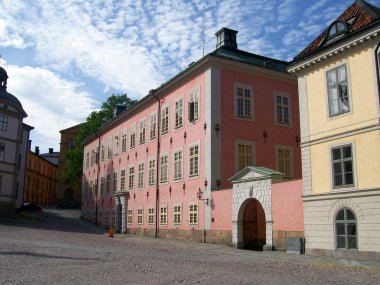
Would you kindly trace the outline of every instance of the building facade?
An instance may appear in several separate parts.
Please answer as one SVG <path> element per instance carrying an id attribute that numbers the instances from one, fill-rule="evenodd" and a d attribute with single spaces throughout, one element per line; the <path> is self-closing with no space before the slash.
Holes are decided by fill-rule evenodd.
<path id="1" fill-rule="evenodd" d="M 162 237 L 231 243 L 233 239 L 233 196 L 232 183 L 229 179 L 249 166 L 265 166 L 283 173 L 287 180 L 301 177 L 297 80 L 288 74 L 286 62 L 260 56 L 237 49 L 236 31 L 224 28 L 217 33 L 217 49 L 189 67 L 120 114 L 84 142 L 82 216 L 100 225 L 114 225 L 118 231 Z"/>
<path id="2" fill-rule="evenodd" d="M 380 175 L 380 132 L 379 73 L 380 19 L 380 9 L 362 0 L 357 0 L 320 35 L 294 59 L 288 71 L 298 76 L 300 105 L 302 162 L 304 191 L 303 196 L 305 224 L 306 252 L 310 254 L 360 259 L 380 259 Z"/>
<path id="3" fill-rule="evenodd" d="M 46 205 L 47 206 L 53 206 L 56 202 L 56 192 L 58 173 L 58 166 L 40 155 L 38 146 L 36 147 L 35 152 L 29 151 L 28 155 L 27 164 L 26 181 L 26 185 L 24 195 L 24 201 L 26 202 Z"/>
<path id="4" fill-rule="evenodd" d="M 76 138 L 79 135 L 81 124 L 79 124 L 60 131 L 61 137 L 60 141 L 59 164 L 59 170 L 57 190 L 57 206 L 62 207 L 74 207 L 79 208 L 81 204 L 82 184 L 80 181 L 78 184 L 68 183 L 63 174 L 66 164 L 66 157 L 67 151 L 74 147 Z"/>
<path id="5" fill-rule="evenodd" d="M 27 115 L 18 99 L 13 95 L 7 92 L 7 82 L 8 76 L 6 71 L 0 66 L 0 216 L 4 216 L 8 217 L 13 215 L 16 209 L 21 206 L 24 189 L 26 159 L 30 132 L 33 128 L 23 123 L 23 120 Z"/>

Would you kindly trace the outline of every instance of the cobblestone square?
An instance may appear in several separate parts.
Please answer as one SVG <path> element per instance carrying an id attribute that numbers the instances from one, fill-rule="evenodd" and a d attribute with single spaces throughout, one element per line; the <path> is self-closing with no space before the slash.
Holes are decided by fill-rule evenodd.
<path id="1" fill-rule="evenodd" d="M 51 210 L 46 212 L 44 221 L 23 220 L 19 221 L 0 221 L 0 284 L 282 284 L 379 284 L 380 276 L 380 262 L 361 262 L 295 255 L 291 255 L 281 252 L 258 252 L 239 250 L 227 246 L 186 242 L 116 234 L 114 238 L 109 238 L 104 230 L 78 218 L 78 214 L 74 211 Z"/>

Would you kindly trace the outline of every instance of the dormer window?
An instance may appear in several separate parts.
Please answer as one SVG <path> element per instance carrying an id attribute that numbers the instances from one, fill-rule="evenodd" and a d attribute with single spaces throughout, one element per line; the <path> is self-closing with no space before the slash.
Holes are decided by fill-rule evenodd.
<path id="1" fill-rule="evenodd" d="M 344 22 L 340 21 L 335 21 L 331 26 L 328 33 L 328 38 L 330 39 L 345 33 L 347 29 L 346 24 Z"/>

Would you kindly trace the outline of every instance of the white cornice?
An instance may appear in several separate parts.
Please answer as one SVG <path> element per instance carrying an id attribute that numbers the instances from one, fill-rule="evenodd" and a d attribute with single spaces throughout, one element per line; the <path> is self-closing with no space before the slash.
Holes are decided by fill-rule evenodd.
<path id="1" fill-rule="evenodd" d="M 363 44 L 379 37 L 380 35 L 380 28 L 379 26 L 355 37 L 349 40 L 330 47 L 322 52 L 318 53 L 311 57 L 299 62 L 292 65 L 287 70 L 292 74 L 296 74 L 304 71 L 331 58 L 338 56 L 345 52 L 345 51 L 352 50 Z"/>

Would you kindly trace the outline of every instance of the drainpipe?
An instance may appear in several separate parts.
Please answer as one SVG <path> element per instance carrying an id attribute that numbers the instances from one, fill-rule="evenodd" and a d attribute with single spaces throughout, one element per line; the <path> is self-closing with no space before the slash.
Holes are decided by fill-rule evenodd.
<path id="1" fill-rule="evenodd" d="M 100 137 L 97 132 L 98 131 L 95 131 L 95 135 L 98 139 L 98 151 L 96 154 L 96 165 L 97 169 L 96 174 L 96 186 L 97 184 L 95 199 L 97 200 L 95 201 L 96 209 L 95 224 L 98 225 L 98 198 L 99 178 L 99 161 L 100 143 Z"/>
<path id="2" fill-rule="evenodd" d="M 156 120 L 157 128 L 157 148 L 156 169 L 156 198 L 155 225 L 155 238 L 158 238 L 159 226 L 158 220 L 159 218 L 159 168 L 158 166 L 160 154 L 160 121 L 161 103 L 160 99 L 154 94 L 154 90 L 150 90 L 149 94 L 150 93 L 158 102 L 157 122 Z"/>
<path id="3" fill-rule="evenodd" d="M 379 110 L 380 108 L 380 80 L 379 63 L 379 58 L 378 54 L 380 47 L 380 42 L 379 42 L 375 50 L 375 55 L 376 69 L 377 81 L 377 85 L 379 101 Z M 380 122 L 380 117 L 379 119 L 379 124 Z"/>

